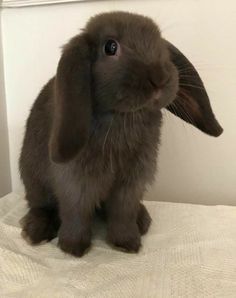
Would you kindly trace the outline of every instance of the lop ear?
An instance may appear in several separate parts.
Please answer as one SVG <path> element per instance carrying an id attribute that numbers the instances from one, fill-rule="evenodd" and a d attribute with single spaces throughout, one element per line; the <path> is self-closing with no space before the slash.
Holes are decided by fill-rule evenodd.
<path id="1" fill-rule="evenodd" d="M 179 90 L 176 99 L 166 108 L 171 112 L 185 121 L 193 125 L 202 131 L 209 135 L 217 137 L 224 131 L 216 119 L 213 113 L 207 93 L 203 83 L 198 73 L 190 61 L 174 46 L 170 42 L 166 41 L 170 54 L 172 61 L 176 67 L 179 73 Z"/>
<path id="2" fill-rule="evenodd" d="M 91 120 L 91 78 L 90 69 L 91 65 L 90 52 L 90 48 L 85 35 L 79 35 L 71 40 L 64 50 L 58 65 L 57 73 L 54 82 L 54 109 L 53 122 L 50 141 L 50 151 L 51 159 L 55 162 L 66 162 L 74 158 L 81 148 L 85 145 L 88 140 Z"/>

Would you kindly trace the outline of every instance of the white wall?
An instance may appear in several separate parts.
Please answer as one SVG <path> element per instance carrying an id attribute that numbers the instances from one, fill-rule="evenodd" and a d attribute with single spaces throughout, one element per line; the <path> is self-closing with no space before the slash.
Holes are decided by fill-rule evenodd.
<path id="1" fill-rule="evenodd" d="M 9 127 L 11 167 L 13 187 L 14 191 L 22 191 L 22 186 L 19 179 L 17 164 L 23 133 L 24 124 L 30 108 L 41 87 L 55 72 L 60 53 L 60 46 L 83 27 L 87 19 L 93 14 L 101 11 L 116 10 L 126 10 L 142 13 L 150 16 L 155 19 L 162 29 L 165 37 L 174 43 L 192 60 L 199 71 L 208 89 L 214 111 L 225 130 L 224 134 L 218 139 L 212 138 L 205 135 L 166 112 L 163 130 L 162 145 L 159 157 L 159 173 L 155 184 L 150 190 L 147 198 L 170 201 L 190 202 L 212 204 L 236 204 L 236 102 L 235 93 L 236 65 L 236 0 L 225 1 L 211 0 L 169 0 L 147 1 L 102 1 L 43 7 L 3 10 L 3 31 L 4 53 L 8 121 Z"/>
<path id="2" fill-rule="evenodd" d="M 0 16 L 0 197 L 10 192 L 11 190 L 10 164 L 9 159 L 8 135 L 7 126 L 6 107 L 4 89 L 4 80 L 3 71 L 2 54 L 1 33 L 1 14 Z"/>

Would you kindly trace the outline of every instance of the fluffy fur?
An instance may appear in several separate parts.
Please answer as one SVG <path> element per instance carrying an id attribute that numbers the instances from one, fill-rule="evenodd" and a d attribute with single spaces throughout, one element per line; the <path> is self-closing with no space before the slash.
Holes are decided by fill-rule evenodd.
<path id="1" fill-rule="evenodd" d="M 184 120 L 191 123 L 208 134 L 217 136 L 223 131 L 215 119 L 202 81 L 193 66 L 181 52 L 162 38 L 158 28 L 151 19 L 138 15 L 121 12 L 100 14 L 91 19 L 82 33 L 71 40 L 64 48 L 58 67 L 56 76 L 50 80 L 40 93 L 33 106 L 28 120 L 20 160 L 20 172 L 26 191 L 26 198 L 30 208 L 22 223 L 24 236 L 34 244 L 50 240 L 58 234 L 61 250 L 81 257 L 90 246 L 92 233 L 91 224 L 96 210 L 102 211 L 107 223 L 107 236 L 110 243 L 127 251 L 137 252 L 141 244 L 141 235 L 147 232 L 151 221 L 149 214 L 141 203 L 146 186 L 152 182 L 156 169 L 156 162 L 162 118 L 161 109 L 166 108 Z M 104 43 L 109 39 L 115 39 L 119 44 L 119 52 L 113 56 L 107 56 L 104 52 Z"/>

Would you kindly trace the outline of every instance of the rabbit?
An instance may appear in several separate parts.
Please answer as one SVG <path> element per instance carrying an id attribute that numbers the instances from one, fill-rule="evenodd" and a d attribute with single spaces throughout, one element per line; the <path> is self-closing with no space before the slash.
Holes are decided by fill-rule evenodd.
<path id="1" fill-rule="evenodd" d="M 151 222 L 151 217 L 142 202 L 146 187 L 152 183 L 155 175 L 162 122 L 162 110 L 165 109 L 204 132 L 212 136 L 219 136 L 223 130 L 213 114 L 207 93 L 200 77 L 193 65 L 176 47 L 162 37 L 159 29 L 152 19 L 141 15 L 121 11 L 99 14 L 91 18 L 82 32 L 70 40 L 63 48 L 63 52 L 58 65 L 56 75 L 45 85 L 34 103 L 27 121 L 25 134 L 19 162 L 20 173 L 24 185 L 29 209 L 22 221 L 22 236 L 32 244 L 38 244 L 44 241 L 49 241 L 58 236 L 58 245 L 66 253 L 81 257 L 88 251 L 91 245 L 93 219 L 97 211 L 104 214 L 107 227 L 107 240 L 113 247 L 128 252 L 138 252 L 141 246 L 141 236 L 148 232 Z"/>

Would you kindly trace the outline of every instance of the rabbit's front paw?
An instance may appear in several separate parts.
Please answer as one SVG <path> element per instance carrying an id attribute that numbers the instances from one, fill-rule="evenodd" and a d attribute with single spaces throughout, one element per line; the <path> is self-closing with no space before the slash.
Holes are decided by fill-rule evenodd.
<path id="1" fill-rule="evenodd" d="M 78 257 L 82 257 L 89 249 L 91 245 L 91 237 L 90 233 L 78 233 L 77 235 L 73 235 L 73 233 L 66 233 L 66 234 L 59 231 L 59 239 L 58 244 L 61 249 L 65 252 L 74 256 Z"/>
<path id="2" fill-rule="evenodd" d="M 108 239 L 110 243 L 119 248 L 127 252 L 133 252 L 137 253 L 139 250 L 141 246 L 141 237 L 137 224 L 136 224 L 129 227 L 124 225 L 116 225 L 112 227 L 110 227 L 108 234 Z"/>

